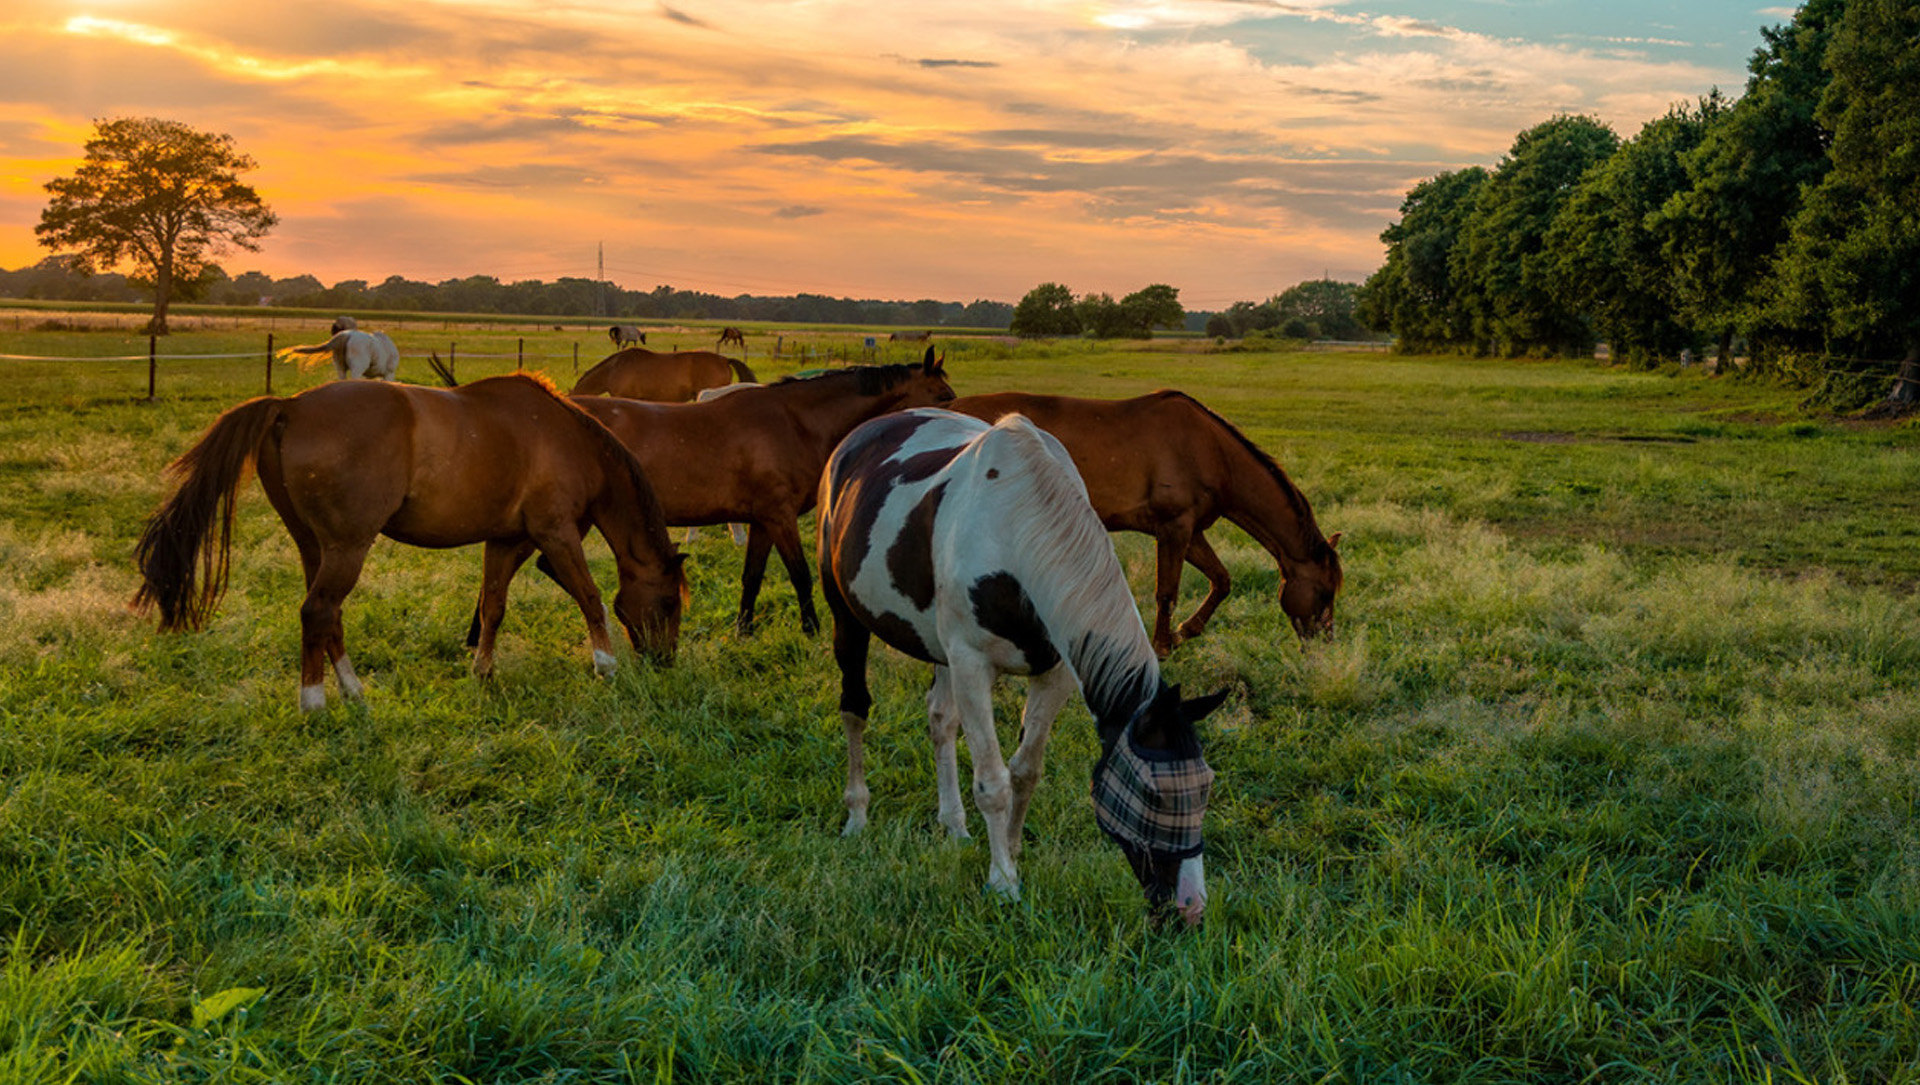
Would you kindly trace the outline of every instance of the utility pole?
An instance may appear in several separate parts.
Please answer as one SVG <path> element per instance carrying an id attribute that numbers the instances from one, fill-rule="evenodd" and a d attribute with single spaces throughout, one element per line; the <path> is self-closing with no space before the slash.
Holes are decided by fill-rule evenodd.
<path id="1" fill-rule="evenodd" d="M 606 317 L 605 293 L 604 242 L 597 243 L 598 252 L 596 316 Z"/>

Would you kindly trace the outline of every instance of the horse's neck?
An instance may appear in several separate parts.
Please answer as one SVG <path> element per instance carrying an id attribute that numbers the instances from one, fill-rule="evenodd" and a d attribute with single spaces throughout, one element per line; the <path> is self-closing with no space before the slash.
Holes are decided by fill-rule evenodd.
<path id="1" fill-rule="evenodd" d="M 1069 646 L 1068 658 L 1080 683 L 1083 696 L 1102 736 L 1108 736 L 1126 725 L 1154 695 L 1160 684 L 1158 660 L 1142 627 L 1135 645 L 1132 637 L 1116 637 L 1087 631 L 1075 636 Z"/>
<path id="2" fill-rule="evenodd" d="M 890 390 L 874 395 L 864 395 L 848 391 L 843 387 L 813 389 L 793 402 L 791 408 L 799 428 L 806 433 L 822 454 L 828 453 L 853 428 L 863 422 L 893 409 L 902 398 L 898 392 Z"/>
<path id="3" fill-rule="evenodd" d="M 1217 436 L 1229 465 L 1223 516 L 1244 530 L 1286 569 L 1311 561 L 1325 542 L 1305 497 L 1282 473 L 1244 445 L 1233 433 L 1221 432 Z"/>

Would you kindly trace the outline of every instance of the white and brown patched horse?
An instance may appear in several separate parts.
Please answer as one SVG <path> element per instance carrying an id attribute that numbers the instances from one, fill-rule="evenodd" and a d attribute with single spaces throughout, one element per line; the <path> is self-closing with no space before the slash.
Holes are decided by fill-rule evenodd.
<path id="1" fill-rule="evenodd" d="M 608 334 L 611 342 L 616 349 L 629 345 L 642 344 L 646 343 L 646 333 L 635 325 L 614 325 L 609 328 Z"/>
<path id="2" fill-rule="evenodd" d="M 400 352 L 385 332 L 369 332 L 358 330 L 353 317 L 340 317 L 333 323 L 331 339 L 323 343 L 286 347 L 278 353 L 284 358 L 300 357 L 304 367 L 316 356 L 331 355 L 336 371 L 336 379 L 394 379 L 397 373 Z"/>
<path id="3" fill-rule="evenodd" d="M 955 837 L 968 835 L 958 782 L 956 738 L 963 730 L 972 754 L 975 802 L 987 824 L 990 852 L 989 887 L 1018 898 L 1021 832 L 1055 716 L 1077 687 L 1094 715 L 1103 750 L 1093 784 L 1097 822 L 1124 852 L 1157 921 L 1173 906 L 1191 925 L 1200 922 L 1206 903 L 1200 830 L 1211 782 L 1194 725 L 1224 699 L 1224 692 L 1186 702 L 1167 684 L 1110 542 L 1065 449 L 1017 413 L 992 424 L 939 409 L 917 409 L 880 417 L 857 428 L 837 447 L 822 481 L 818 506 L 820 579 L 834 622 L 834 654 L 841 673 L 840 711 L 848 742 L 846 835 L 865 827 L 870 794 L 865 779 L 863 739 L 871 700 L 865 675 L 871 635 L 936 667 L 927 700 L 939 790 L 939 820 Z M 993 719 L 992 686 L 999 674 L 1030 675 L 1019 747 L 1004 761 Z"/>

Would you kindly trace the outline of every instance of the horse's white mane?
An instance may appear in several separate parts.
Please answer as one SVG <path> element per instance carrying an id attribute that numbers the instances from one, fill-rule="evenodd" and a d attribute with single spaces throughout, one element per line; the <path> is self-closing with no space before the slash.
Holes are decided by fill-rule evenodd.
<path id="1" fill-rule="evenodd" d="M 1056 644 L 1081 680 L 1084 695 L 1097 712 L 1123 699 L 1150 696 L 1158 685 L 1158 661 L 1108 534 L 1090 504 L 1084 484 L 1063 445 L 1022 415 L 1009 413 L 982 435 L 977 446 L 983 471 L 998 469 L 993 515 L 1001 524 L 1012 552 L 1022 556 L 1018 577 L 1051 631 Z M 1127 689 L 1140 681 L 1144 688 Z"/>

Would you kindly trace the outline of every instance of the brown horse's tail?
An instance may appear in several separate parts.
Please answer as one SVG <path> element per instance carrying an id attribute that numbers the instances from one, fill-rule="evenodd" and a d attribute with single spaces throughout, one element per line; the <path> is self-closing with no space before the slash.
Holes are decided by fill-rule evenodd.
<path id="1" fill-rule="evenodd" d="M 757 378 L 751 369 L 741 361 L 727 358 L 728 363 L 738 380 L 750 383 L 758 383 Z"/>
<path id="2" fill-rule="evenodd" d="M 140 612 L 158 603 L 161 631 L 197 630 L 208 618 L 226 586 L 237 491 L 265 435 L 280 416 L 285 400 L 261 396 L 230 409 L 218 418 L 199 442 L 170 465 L 167 472 L 181 479 L 178 486 L 149 521 L 135 549 L 135 559 L 144 579 L 131 605 Z M 220 528 L 218 546 L 210 543 L 216 522 Z"/>

